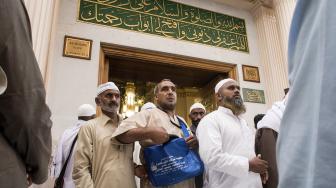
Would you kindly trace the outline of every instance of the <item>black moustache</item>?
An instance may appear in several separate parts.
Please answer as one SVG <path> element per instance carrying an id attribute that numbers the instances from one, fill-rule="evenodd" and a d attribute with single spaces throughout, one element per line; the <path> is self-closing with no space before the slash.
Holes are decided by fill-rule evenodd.
<path id="1" fill-rule="evenodd" d="M 112 102 L 108 104 L 110 105 L 108 106 L 118 106 L 118 103 L 114 102 Z"/>

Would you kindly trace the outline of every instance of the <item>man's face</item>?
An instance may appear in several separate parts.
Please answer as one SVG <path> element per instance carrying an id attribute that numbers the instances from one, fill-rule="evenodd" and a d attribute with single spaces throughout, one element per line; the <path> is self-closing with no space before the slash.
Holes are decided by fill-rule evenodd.
<path id="1" fill-rule="evenodd" d="M 117 113 L 119 109 L 120 103 L 120 92 L 116 90 L 113 90 L 109 89 L 100 94 L 96 99 L 96 104 L 101 107 L 102 111 L 112 112 Z"/>
<path id="2" fill-rule="evenodd" d="M 176 92 L 176 88 L 175 84 L 169 81 L 162 81 L 158 86 L 158 91 L 155 97 L 156 97 L 157 103 L 162 109 L 167 110 L 173 110 L 175 109 L 177 97 Z"/>
<path id="3" fill-rule="evenodd" d="M 245 112 L 245 107 L 243 103 L 243 101 L 240 94 L 240 88 L 237 84 L 236 82 L 229 82 L 229 83 L 221 87 L 219 91 L 218 92 L 217 97 L 220 103 L 219 102 L 220 105 L 230 109 L 237 115 L 238 115 Z"/>
<path id="4" fill-rule="evenodd" d="M 196 108 L 194 109 L 190 112 L 189 116 L 191 120 L 193 125 L 197 126 L 202 118 L 205 116 L 205 111 L 201 108 Z"/>
<path id="5" fill-rule="evenodd" d="M 218 93 L 221 97 L 224 97 L 230 100 L 239 99 L 241 99 L 240 92 L 240 88 L 235 82 L 231 82 L 221 87 Z"/>

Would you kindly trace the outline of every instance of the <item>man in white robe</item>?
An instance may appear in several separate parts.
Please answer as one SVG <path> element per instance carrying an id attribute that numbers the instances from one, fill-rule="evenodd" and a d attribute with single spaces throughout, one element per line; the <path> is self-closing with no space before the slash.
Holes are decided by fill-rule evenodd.
<path id="1" fill-rule="evenodd" d="M 96 111 L 91 105 L 87 104 L 82 104 L 78 109 L 78 119 L 74 126 L 68 129 L 66 129 L 62 135 L 56 150 L 55 155 L 53 159 L 53 167 L 52 174 L 51 175 L 57 178 L 60 174 L 63 167 L 70 153 L 71 147 L 74 140 L 77 135 L 80 128 L 83 125 L 89 120 L 95 118 Z M 64 183 L 63 188 L 75 188 L 75 185 L 72 178 L 72 174 L 74 158 L 74 151 L 73 151 L 65 168 L 66 168 L 64 175 Z"/>
<path id="2" fill-rule="evenodd" d="M 192 123 L 190 127 L 191 132 L 195 135 L 196 135 L 196 133 L 197 127 L 202 118 L 206 115 L 206 110 L 204 106 L 200 103 L 195 103 L 190 107 L 189 112 L 189 117 Z M 198 188 L 202 188 L 203 186 L 203 173 L 195 177 L 195 187 Z M 198 155 L 198 144 L 197 146 L 194 150 Z"/>
<path id="3" fill-rule="evenodd" d="M 293 18 L 290 32 L 289 41 L 288 54 L 290 90 L 288 100 L 281 124 L 278 141 L 277 150 L 277 156 L 279 172 L 279 188 L 335 188 L 336 172 L 335 174 L 336 164 L 335 156 L 336 152 L 336 120 L 335 116 L 336 112 L 336 102 L 335 98 L 336 88 L 336 40 L 335 36 L 336 30 L 336 0 L 297 0 L 297 4 Z"/>
<path id="4" fill-rule="evenodd" d="M 240 115 L 245 112 L 245 107 L 240 95 L 240 88 L 235 80 L 231 79 L 223 79 L 215 86 L 215 91 L 219 106 L 217 110 L 205 116 L 201 121 L 198 126 L 196 134 L 199 141 L 199 152 L 205 166 L 205 177 L 203 187 L 206 188 L 261 188 L 262 186 L 259 174 L 264 174 L 267 169 L 267 162 L 256 157 L 254 150 L 254 132 L 247 125 L 246 121 Z"/>

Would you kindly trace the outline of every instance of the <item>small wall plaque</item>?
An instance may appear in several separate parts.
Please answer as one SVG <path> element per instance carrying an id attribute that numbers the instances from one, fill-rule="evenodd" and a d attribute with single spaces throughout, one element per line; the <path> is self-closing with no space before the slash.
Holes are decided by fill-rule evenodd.
<path id="1" fill-rule="evenodd" d="M 77 58 L 90 60 L 91 58 L 91 52 L 92 44 L 92 40 L 75 37 L 69 36 L 65 36 L 64 41 L 63 56 Z"/>
<path id="2" fill-rule="evenodd" d="M 260 79 L 259 74 L 258 67 L 250 66 L 246 65 L 242 65 L 243 73 L 243 77 L 244 81 L 247 81 L 256 82 L 260 83 Z"/>
<path id="3" fill-rule="evenodd" d="M 265 99 L 264 92 L 263 90 L 259 90 L 246 88 L 242 88 L 244 101 L 245 102 L 258 103 L 265 104 Z"/>

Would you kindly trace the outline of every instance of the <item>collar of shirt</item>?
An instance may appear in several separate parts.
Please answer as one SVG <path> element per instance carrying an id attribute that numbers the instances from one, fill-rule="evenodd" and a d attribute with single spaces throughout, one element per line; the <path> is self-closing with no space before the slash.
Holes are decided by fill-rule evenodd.
<path id="1" fill-rule="evenodd" d="M 101 125 L 105 125 L 109 122 L 113 123 L 112 122 L 112 119 L 104 114 L 102 113 L 98 120 L 99 124 Z M 118 113 L 117 117 L 118 115 L 118 120 L 117 124 L 119 125 L 122 119 L 122 118 Z"/>
<path id="2" fill-rule="evenodd" d="M 180 128 L 180 126 L 179 122 L 177 118 L 177 114 L 176 116 L 175 113 L 173 117 L 171 116 L 165 111 L 159 107 L 157 107 L 157 109 L 168 116 L 171 123 L 176 126 Z M 182 118 L 180 117 L 179 117 L 180 119 Z"/>
<path id="3" fill-rule="evenodd" d="M 219 106 L 218 109 L 218 111 L 225 113 L 231 116 L 235 117 L 239 119 L 241 119 L 241 115 L 238 116 L 234 115 L 231 109 L 221 106 Z"/>

